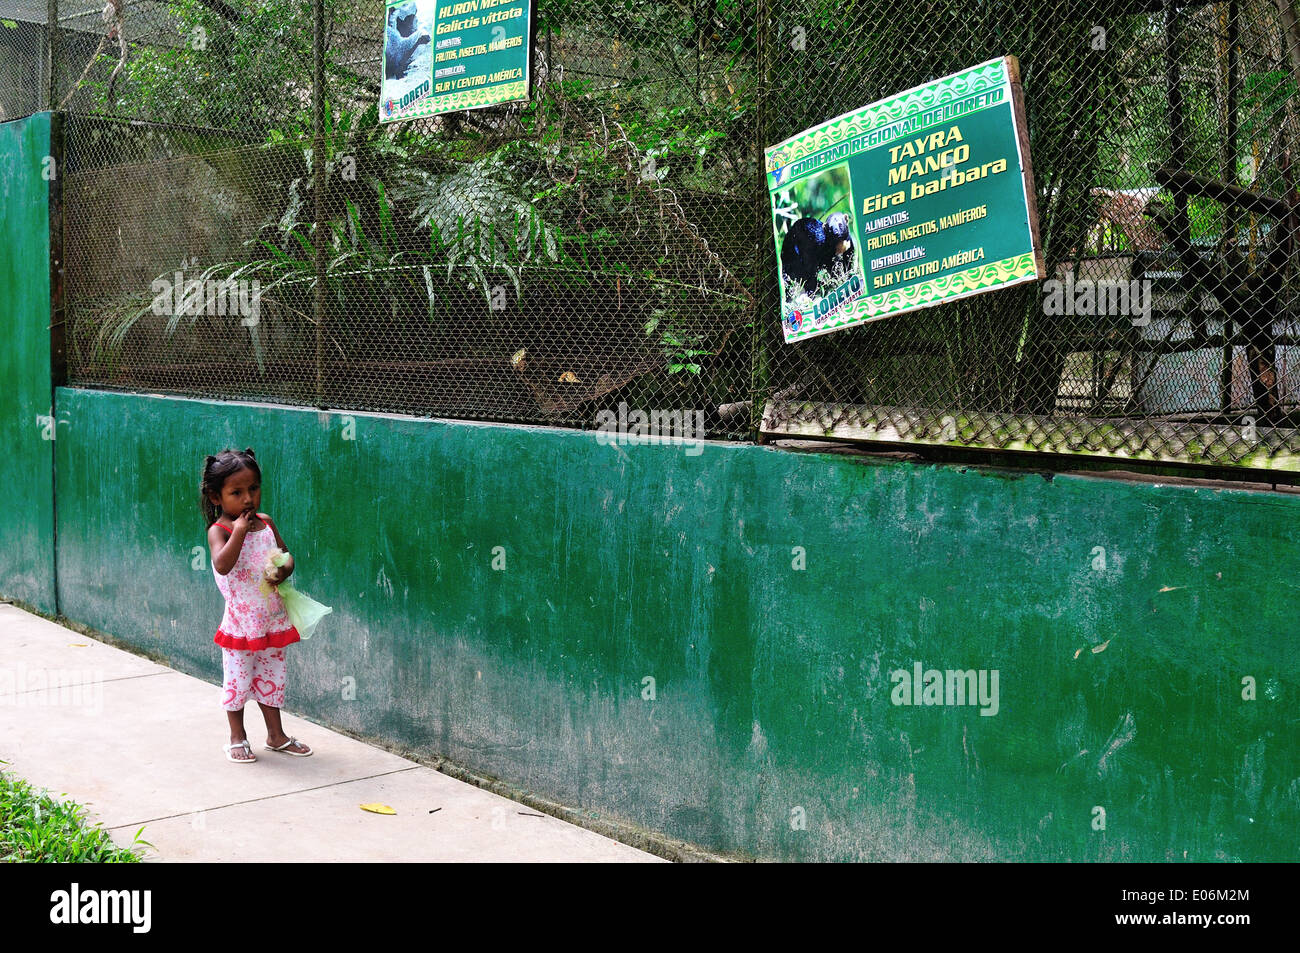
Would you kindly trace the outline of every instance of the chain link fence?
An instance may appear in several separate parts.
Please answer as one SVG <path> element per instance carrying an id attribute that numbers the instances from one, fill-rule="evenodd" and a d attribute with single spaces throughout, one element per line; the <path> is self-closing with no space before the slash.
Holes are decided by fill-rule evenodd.
<path id="1" fill-rule="evenodd" d="M 1021 5 L 935 1 L 904 11 L 879 4 L 839 6 L 846 16 L 859 9 L 870 30 L 846 32 L 841 19 L 781 9 L 799 25 L 781 58 L 806 70 L 774 70 L 769 98 L 775 105 L 770 143 L 853 107 L 1010 51 L 1019 56 L 1048 280 L 874 323 L 787 347 L 775 322 L 767 322 L 762 388 L 773 395 L 763 429 L 788 434 L 836 434 L 871 439 L 1296 469 L 1300 364 L 1295 313 L 1295 115 L 1300 46 L 1290 2 L 1188 3 L 1140 0 L 1059 0 Z"/>
<path id="2" fill-rule="evenodd" d="M 10 117 L 51 105 L 66 110 L 63 194 L 69 372 L 73 384 L 425 415 L 593 427 L 603 411 L 698 418 L 707 437 L 806 436 L 1103 455 L 1276 469 L 1300 468 L 1300 324 L 1295 315 L 1296 148 L 1300 37 L 1290 0 L 1176 5 L 1162 0 L 1057 0 L 1010 3 L 712 0 L 667 3 L 549 0 L 537 4 L 531 101 L 385 125 L 378 118 L 385 7 L 379 0 L 321 0 L 319 80 L 313 4 L 278 0 L 143 0 L 59 6 L 52 32 L 45 2 L 0 0 L 0 107 Z M 882 320 L 791 345 L 783 344 L 773 210 L 763 186 L 762 148 L 876 99 L 1009 52 L 1020 58 L 1048 280 Z M 1133 295 L 1085 298 L 1081 290 L 1122 285 Z"/>
<path id="3" fill-rule="evenodd" d="M 756 166 L 755 136 L 719 131 L 718 122 L 743 123 L 741 87 L 754 81 L 727 47 L 677 51 L 678 9 L 651 16 L 581 4 L 539 9 L 533 101 L 387 125 L 378 122 L 382 3 L 325 5 L 323 130 L 314 141 L 311 5 L 267 3 L 246 11 L 215 3 L 127 5 L 120 16 L 130 53 L 119 71 L 118 57 L 101 52 L 60 96 L 69 103 L 64 190 L 70 378 L 80 384 L 468 418 L 592 427 L 600 411 L 642 410 L 694 425 L 690 437 L 748 434 L 754 268 L 752 180 Z M 257 288 L 257 315 L 231 299 Z M 201 307 L 186 305 L 193 282 L 208 290 Z"/>

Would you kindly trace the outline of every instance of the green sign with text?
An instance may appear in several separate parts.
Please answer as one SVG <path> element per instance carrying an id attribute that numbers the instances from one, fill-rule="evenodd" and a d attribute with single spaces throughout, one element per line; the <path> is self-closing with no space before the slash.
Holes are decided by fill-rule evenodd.
<path id="1" fill-rule="evenodd" d="M 783 334 L 788 343 L 968 296 L 1044 278 L 1017 60 L 1006 56 L 895 95 L 817 126 L 765 150 L 765 164 L 781 278 Z"/>
<path id="2" fill-rule="evenodd" d="M 532 0 L 391 0 L 387 3 L 382 84 L 379 110 L 381 122 L 391 122 L 527 99 L 531 96 Z"/>

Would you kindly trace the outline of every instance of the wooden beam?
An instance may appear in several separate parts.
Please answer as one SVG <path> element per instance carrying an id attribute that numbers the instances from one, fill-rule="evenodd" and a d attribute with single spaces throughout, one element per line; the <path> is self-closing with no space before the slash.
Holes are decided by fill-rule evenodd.
<path id="1" fill-rule="evenodd" d="M 1037 279 L 1042 280 L 1048 277 L 1039 226 L 1035 184 L 1033 174 L 1023 87 L 1021 80 L 1018 58 L 1013 55 L 1004 56 L 1011 92 L 1011 103 L 1022 169 L 1032 247 Z"/>
<path id="2" fill-rule="evenodd" d="M 1245 209 L 1281 220 L 1290 212 L 1284 200 L 1263 195 L 1241 187 L 1228 184 L 1219 180 L 1193 174 L 1163 166 L 1153 170 L 1156 183 L 1163 187 L 1209 198 L 1226 205 Z"/>
<path id="3" fill-rule="evenodd" d="M 765 406 L 759 434 L 767 439 L 791 438 L 940 446 L 968 449 L 1074 455 L 1281 470 L 1300 471 L 1300 437 L 1294 429 L 1260 426 L 1252 439 L 1245 439 L 1240 425 L 1168 419 L 1162 415 L 1151 419 L 960 413 L 944 414 L 911 408 L 808 402 L 768 402 Z"/>

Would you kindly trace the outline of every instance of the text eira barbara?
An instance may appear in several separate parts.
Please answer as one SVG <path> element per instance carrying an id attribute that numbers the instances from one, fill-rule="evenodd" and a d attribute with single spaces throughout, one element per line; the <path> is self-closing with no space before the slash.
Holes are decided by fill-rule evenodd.
<path id="1" fill-rule="evenodd" d="M 971 162 L 970 146 L 965 143 L 959 126 L 953 125 L 947 130 L 908 140 L 902 144 L 889 147 L 891 165 L 888 171 L 888 184 L 892 186 L 907 186 L 891 192 L 882 192 L 863 198 L 862 214 L 867 215 L 905 202 L 959 187 L 1006 171 L 1010 165 L 1005 157 L 985 162 Z M 920 177 L 938 172 L 937 177 L 921 181 Z"/>

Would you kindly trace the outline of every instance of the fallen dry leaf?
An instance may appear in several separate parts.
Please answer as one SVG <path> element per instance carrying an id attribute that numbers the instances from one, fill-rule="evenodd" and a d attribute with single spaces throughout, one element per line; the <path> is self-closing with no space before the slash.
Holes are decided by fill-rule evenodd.
<path id="1" fill-rule="evenodd" d="M 363 804 L 359 805 L 360 809 L 373 813 L 385 815 L 395 815 L 396 811 L 388 805 L 377 803 Z"/>
<path id="2" fill-rule="evenodd" d="M 1111 640 L 1108 639 L 1104 642 L 1096 646 L 1092 647 L 1091 651 L 1095 654 L 1099 653 L 1105 650 Z"/>

